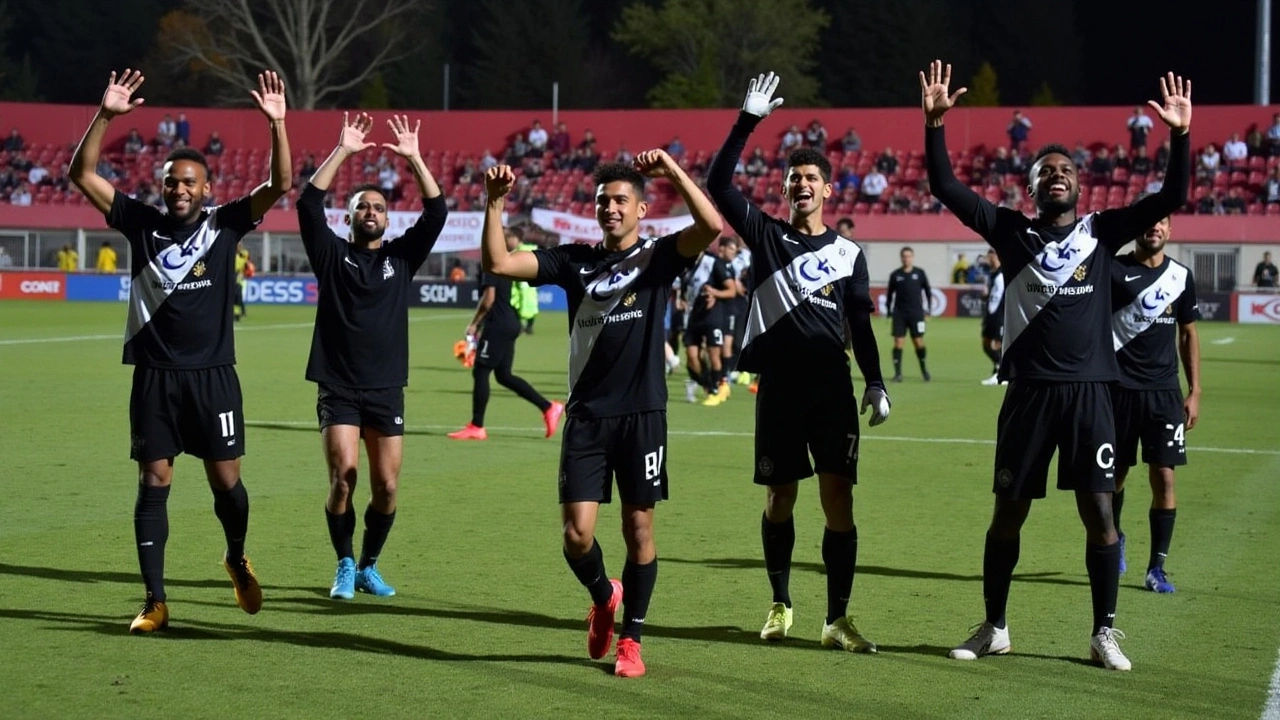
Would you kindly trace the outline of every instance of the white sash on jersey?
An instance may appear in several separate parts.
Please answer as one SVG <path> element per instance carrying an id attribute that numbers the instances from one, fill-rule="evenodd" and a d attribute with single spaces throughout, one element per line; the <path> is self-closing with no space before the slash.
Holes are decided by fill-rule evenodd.
<path id="1" fill-rule="evenodd" d="M 1149 327 L 1157 319 L 1177 300 L 1185 289 L 1187 278 L 1187 269 L 1179 263 L 1170 260 L 1165 270 L 1151 285 L 1146 288 L 1128 305 L 1115 312 L 1112 319 L 1114 349 L 1118 351 Z"/>
<path id="2" fill-rule="evenodd" d="M 861 254 L 861 248 L 850 240 L 839 239 L 815 251 L 803 253 L 765 279 L 753 292 L 747 325 L 743 335 L 742 348 L 798 307 L 807 298 L 828 285 L 853 275 L 857 257 Z"/>
<path id="3" fill-rule="evenodd" d="M 1034 259 L 1005 285 L 1005 333 L 1003 346 L 1006 354 L 1039 313 L 1061 292 L 1074 293 L 1084 290 L 1091 293 L 1094 288 L 1066 288 L 1080 267 L 1086 267 L 1100 245 L 1093 233 L 1093 224 L 1097 213 L 1091 213 L 1079 221 L 1068 236 L 1059 242 L 1047 242 Z M 1034 229 L 1027 229 L 1028 234 L 1040 236 Z"/>

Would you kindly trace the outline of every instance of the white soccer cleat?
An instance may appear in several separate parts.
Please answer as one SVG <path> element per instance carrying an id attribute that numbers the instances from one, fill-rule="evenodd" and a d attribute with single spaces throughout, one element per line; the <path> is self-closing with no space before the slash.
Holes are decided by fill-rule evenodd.
<path id="1" fill-rule="evenodd" d="M 821 645 L 826 648 L 838 648 L 848 652 L 863 653 L 877 653 L 878 649 L 875 643 L 865 638 L 858 630 L 852 621 L 848 617 L 843 617 L 830 624 L 824 624 L 820 639 Z"/>
<path id="2" fill-rule="evenodd" d="M 779 641 L 786 638 L 793 623 L 793 609 L 779 602 L 772 604 L 767 616 L 766 621 L 760 635 L 761 639 L 771 641 Z"/>
<path id="3" fill-rule="evenodd" d="M 686 391 L 686 400 L 690 403 L 697 403 L 697 392 L 698 384 L 692 380 L 688 380 L 685 385 Z"/>
<path id="4" fill-rule="evenodd" d="M 667 375 L 671 374 L 680 367 L 680 358 L 674 355 L 666 360 Z"/>
<path id="5" fill-rule="evenodd" d="M 1001 384 L 997 373 L 988 378 L 981 381 L 982 386 L 996 386 Z"/>
<path id="6" fill-rule="evenodd" d="M 1093 661 L 1101 663 L 1103 667 L 1109 670 L 1124 671 L 1131 671 L 1132 664 L 1119 647 L 1118 640 L 1126 638 L 1124 633 L 1113 628 L 1103 627 L 1091 639 L 1090 655 Z"/>
<path id="7" fill-rule="evenodd" d="M 1008 628 L 997 628 L 989 622 L 984 621 L 966 641 L 949 652 L 948 658 L 959 660 L 973 660 L 986 655 L 995 655 L 1006 654 L 1011 651 L 1011 646 Z"/>

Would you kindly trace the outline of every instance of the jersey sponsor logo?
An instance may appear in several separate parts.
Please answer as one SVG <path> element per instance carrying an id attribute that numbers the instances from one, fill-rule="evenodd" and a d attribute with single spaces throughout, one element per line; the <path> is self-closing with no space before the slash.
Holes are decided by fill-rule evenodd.
<path id="1" fill-rule="evenodd" d="M 822 276 L 811 274 L 807 271 L 811 264 L 811 260 L 807 258 L 800 264 L 797 272 L 803 278 L 811 282 L 817 282 L 823 279 L 823 276 L 830 276 L 833 271 L 829 261 L 825 259 L 818 260 L 814 265 L 815 269 L 823 274 Z"/>
<path id="2" fill-rule="evenodd" d="M 1005 348 L 1010 349 L 1025 330 L 1055 298 L 1091 295 L 1095 290 L 1095 285 L 1069 285 L 1072 281 L 1081 282 L 1088 276 L 1090 265 L 1097 257 L 1098 241 L 1092 234 L 1095 213 L 1080 219 L 1070 233 L 1061 241 L 1045 242 L 1035 229 L 1026 229 L 1028 235 L 1045 243 L 1033 262 L 1029 263 L 1013 278 L 1007 282 L 1005 300 Z"/>
<path id="3" fill-rule="evenodd" d="M 1060 286 L 1047 283 L 1029 282 L 1025 284 L 1028 293 L 1043 295 L 1050 297 L 1057 295 L 1070 296 L 1084 295 L 1093 293 L 1095 288 L 1093 284 L 1078 286 Z"/>
<path id="4" fill-rule="evenodd" d="M 825 246 L 799 255 L 764 279 L 752 294 L 751 305 L 742 345 L 744 350 L 756 337 L 764 333 L 794 310 L 806 304 L 838 312 L 841 304 L 822 295 L 822 288 L 852 277 L 861 250 L 854 242 L 840 238 Z"/>

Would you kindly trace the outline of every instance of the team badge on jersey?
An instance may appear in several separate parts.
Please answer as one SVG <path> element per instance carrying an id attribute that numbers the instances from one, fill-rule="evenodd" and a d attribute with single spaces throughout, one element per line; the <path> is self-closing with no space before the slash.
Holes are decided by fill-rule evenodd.
<path id="1" fill-rule="evenodd" d="M 203 276 L 206 271 L 206 264 L 202 261 L 198 261 L 193 267 L 192 272 L 194 276 L 198 278 Z"/>
<path id="2" fill-rule="evenodd" d="M 1073 278 L 1078 282 L 1084 280 L 1087 274 L 1087 270 L 1086 265 L 1082 263 L 1077 267 L 1073 273 Z"/>
<path id="3" fill-rule="evenodd" d="M 833 291 L 833 288 L 831 284 L 827 284 L 820 290 L 824 296 L 830 296 Z"/>
<path id="4" fill-rule="evenodd" d="M 638 295 L 634 292 L 630 292 L 623 298 L 622 303 L 624 307 L 630 308 L 636 301 Z"/>
<path id="5" fill-rule="evenodd" d="M 388 258 L 384 258 L 382 270 L 383 281 L 395 276 L 395 271 L 390 263 Z"/>

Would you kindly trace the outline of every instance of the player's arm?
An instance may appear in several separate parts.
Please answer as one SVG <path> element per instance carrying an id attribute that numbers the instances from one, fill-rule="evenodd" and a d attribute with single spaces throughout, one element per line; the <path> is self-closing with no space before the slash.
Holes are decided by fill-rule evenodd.
<path id="1" fill-rule="evenodd" d="M 924 312 L 925 319 L 927 320 L 931 313 L 933 296 L 927 275 L 923 269 L 919 269 L 921 276 L 922 300 L 922 305 Z"/>
<path id="2" fill-rule="evenodd" d="M 874 333 L 871 317 L 874 306 L 870 296 L 869 277 L 865 256 L 860 254 L 855 261 L 854 272 L 849 284 L 845 301 L 846 323 L 854 358 L 864 379 L 865 387 L 861 411 L 864 415 L 868 408 L 872 408 L 871 426 L 876 426 L 887 420 L 890 409 L 890 402 L 884 385 L 877 342 Z"/>
<path id="3" fill-rule="evenodd" d="M 896 297 L 898 276 L 896 270 L 890 277 L 886 291 L 886 310 L 887 314 L 892 315 L 894 308 L 894 304 Z"/>
<path id="4" fill-rule="evenodd" d="M 1191 99 L 1191 81 L 1171 73 L 1160 79 L 1163 105 L 1154 101 L 1147 102 L 1171 129 L 1171 151 L 1165 177 L 1159 192 L 1141 199 L 1127 207 L 1098 213 L 1094 226 L 1096 237 L 1114 252 L 1156 223 L 1179 210 L 1186 204 L 1191 177 L 1189 128 L 1192 112 Z"/>
<path id="5" fill-rule="evenodd" d="M 96 167 L 100 159 L 101 147 L 108 125 L 114 117 L 126 114 L 145 101 L 141 98 L 131 98 L 145 80 L 140 71 L 127 69 L 117 78 L 116 72 L 112 72 L 99 109 L 72 156 L 69 167 L 69 178 L 97 210 L 106 215 L 111 209 L 116 190 L 110 182 L 96 173 Z"/>
<path id="6" fill-rule="evenodd" d="M 358 114 L 353 122 L 345 112 L 338 144 L 312 176 L 299 195 L 296 205 L 301 238 L 313 269 L 319 272 L 324 265 L 323 255 L 327 256 L 326 247 L 342 242 L 329 227 L 325 212 L 325 197 L 341 166 L 349 157 L 374 145 L 363 140 L 373 124 L 371 117 L 365 113 Z"/>
<path id="7" fill-rule="evenodd" d="M 966 225 L 986 238 L 995 226 L 998 214 L 996 206 L 968 188 L 955 177 L 946 146 L 943 120 L 945 113 L 953 107 L 958 98 L 968 91 L 964 86 L 950 94 L 951 67 L 936 60 L 930 64 L 928 75 L 924 72 L 919 73 L 922 95 L 922 107 L 925 117 L 925 146 L 926 164 L 931 193 L 936 197 Z"/>
<path id="8" fill-rule="evenodd" d="M 308 184 L 321 191 L 321 199 L 332 185 L 341 167 L 349 157 L 375 145 L 376 144 L 364 141 L 372 126 L 372 118 L 366 113 L 360 112 L 353 121 L 348 113 L 344 112 L 342 127 L 338 144 L 330 154 L 310 177 Z"/>
<path id="9" fill-rule="evenodd" d="M 539 260 L 533 252 L 520 250 L 512 252 L 507 249 L 502 223 L 504 199 L 514 185 L 515 177 L 510 167 L 506 165 L 496 165 L 484 173 L 487 199 L 482 232 L 482 266 L 485 272 L 515 280 L 534 281 L 539 277 Z"/>
<path id="10" fill-rule="evenodd" d="M 636 169 L 648 177 L 665 177 L 671 182 L 692 214 L 694 225 L 679 232 L 676 243 L 677 253 L 686 258 L 698 257 L 720 234 L 723 226 L 718 212 L 711 202 L 671 156 L 665 150 L 657 149 L 640 153 L 633 161 Z"/>
<path id="11" fill-rule="evenodd" d="M 260 110 L 269 119 L 271 134 L 271 151 L 270 174 L 268 181 L 254 188 L 250 194 L 250 217 L 255 221 L 261 219 L 292 186 L 292 160 L 285 125 L 286 103 L 284 81 L 273 71 L 266 71 L 258 75 L 259 88 L 251 93 Z"/>
<path id="12" fill-rule="evenodd" d="M 758 124 L 783 102 L 782 98 L 772 99 L 780 78 L 771 73 L 750 80 L 742 111 L 721 148 L 714 158 L 707 175 L 707 189 L 715 205 L 746 244 L 754 249 L 756 243 L 764 239 L 765 217 L 733 184 L 734 171 L 752 132 Z"/>
<path id="13" fill-rule="evenodd" d="M 400 240 L 406 259 L 414 273 L 421 267 L 444 228 L 448 213 L 441 189 L 424 162 L 420 152 L 418 134 L 421 123 L 420 119 L 410 128 L 408 116 L 394 115 L 387 121 L 397 143 L 383 143 L 382 147 L 391 151 L 405 160 L 415 181 L 422 199 L 423 211 L 417 222 L 403 234 Z"/>
<path id="14" fill-rule="evenodd" d="M 1200 346 L 1197 327 L 1194 321 L 1189 323 L 1180 323 L 1178 327 L 1178 340 L 1179 352 L 1188 384 L 1188 393 L 1184 399 L 1183 406 L 1187 431 L 1193 429 L 1198 421 L 1198 411 L 1201 392 L 1200 377 Z"/>
<path id="15" fill-rule="evenodd" d="M 496 288 L 492 285 L 488 285 L 483 288 L 474 316 L 466 329 L 466 334 L 473 337 L 477 335 L 477 330 L 493 306 L 496 300 Z"/>

